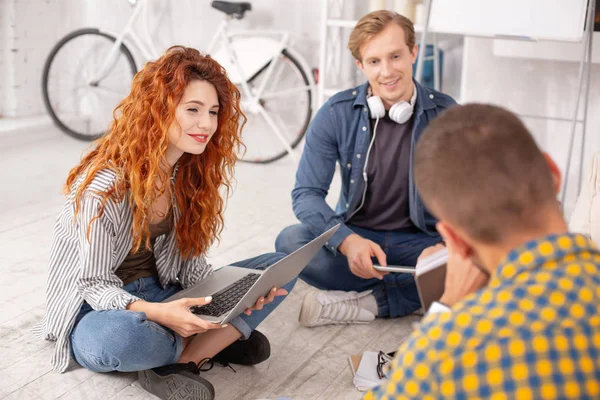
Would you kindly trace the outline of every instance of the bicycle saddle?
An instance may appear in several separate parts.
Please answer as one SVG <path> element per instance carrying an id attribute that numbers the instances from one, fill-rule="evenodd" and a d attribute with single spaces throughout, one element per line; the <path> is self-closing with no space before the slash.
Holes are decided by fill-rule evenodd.
<path id="1" fill-rule="evenodd" d="M 227 14 L 227 15 L 235 17 L 237 19 L 243 19 L 245 11 L 250 11 L 252 8 L 251 4 L 247 2 L 243 2 L 237 3 L 239 2 L 217 1 L 213 1 L 211 4 L 212 7 Z"/>

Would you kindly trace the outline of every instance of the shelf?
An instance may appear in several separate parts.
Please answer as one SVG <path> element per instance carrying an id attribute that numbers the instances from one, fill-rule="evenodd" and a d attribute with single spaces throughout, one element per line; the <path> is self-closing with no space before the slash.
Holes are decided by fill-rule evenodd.
<path id="1" fill-rule="evenodd" d="M 493 53 L 495 56 L 515 58 L 534 59 L 553 61 L 557 61 L 580 62 L 583 48 L 583 43 L 556 42 L 548 41 L 542 41 L 536 42 L 515 40 L 499 39 L 493 39 Z M 600 63 L 600 32 L 595 32 L 592 45 L 592 63 Z"/>

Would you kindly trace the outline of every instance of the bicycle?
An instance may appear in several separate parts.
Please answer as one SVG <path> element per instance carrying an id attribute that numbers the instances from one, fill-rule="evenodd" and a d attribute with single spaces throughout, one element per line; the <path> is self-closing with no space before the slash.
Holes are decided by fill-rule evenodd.
<path id="1" fill-rule="evenodd" d="M 293 150 L 302 140 L 312 116 L 313 102 L 316 98 L 314 77 L 305 60 L 289 46 L 290 32 L 270 30 L 258 31 L 241 30 L 230 33 L 229 26 L 232 19 L 241 20 L 252 7 L 250 3 L 238 3 L 214 0 L 211 6 L 225 14 L 206 51 L 224 67 L 233 83 L 237 85 L 241 93 L 241 106 L 248 119 L 241 136 L 247 149 L 241 160 L 256 163 L 270 163 L 289 154 L 297 162 Z M 118 35 L 95 28 L 83 28 L 70 33 L 60 40 L 51 51 L 43 68 L 42 87 L 45 106 L 56 125 L 72 137 L 83 140 L 94 140 L 104 135 L 112 117 L 112 112 L 120 100 L 128 94 L 133 77 L 137 72 L 137 65 L 128 45 L 135 45 L 146 60 L 156 59 L 160 54 L 152 43 L 146 17 L 142 39 L 134 31 L 134 22 L 146 12 L 147 0 L 128 0 L 134 9 L 122 32 Z M 217 44 L 221 45 L 213 54 Z"/>

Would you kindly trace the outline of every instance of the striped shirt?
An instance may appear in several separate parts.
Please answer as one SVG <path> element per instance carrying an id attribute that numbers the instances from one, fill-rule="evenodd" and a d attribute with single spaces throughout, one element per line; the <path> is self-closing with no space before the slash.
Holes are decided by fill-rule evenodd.
<path id="1" fill-rule="evenodd" d="M 123 290 L 123 283 L 114 273 L 132 249 L 131 231 L 133 218 L 132 211 L 126 198 L 119 202 L 107 201 L 103 215 L 92 223 L 88 242 L 86 234 L 91 220 L 98 215 L 102 204 L 101 193 L 113 187 L 117 176 L 113 171 L 106 169 L 98 172 L 82 196 L 79 212 L 74 220 L 76 190 L 72 190 L 56 221 L 50 257 L 46 299 L 46 312 L 42 321 L 33 328 L 34 334 L 40 338 L 57 342 L 51 364 L 54 371 L 63 372 L 68 368 L 71 358 L 70 334 L 77 314 L 85 300 L 94 310 L 106 310 L 125 309 L 128 304 L 140 299 Z M 180 257 L 175 228 L 170 233 L 157 237 L 153 249 L 155 255 L 159 280 L 162 286 L 178 282 L 185 288 L 194 284 L 212 273 L 212 268 L 202 256 L 185 259 Z M 174 201 L 173 211 L 175 227 L 181 215 Z"/>
<path id="2" fill-rule="evenodd" d="M 581 235 L 564 234 L 550 236 L 530 242 L 511 252 L 496 271 L 487 288 L 468 296 L 452 308 L 452 312 L 428 315 L 409 339 L 403 343 L 393 363 L 389 381 L 366 395 L 365 400 L 384 399 L 434 399 L 441 398 L 464 399 L 478 398 L 521 399 L 600 399 L 600 252 L 590 240 Z"/>

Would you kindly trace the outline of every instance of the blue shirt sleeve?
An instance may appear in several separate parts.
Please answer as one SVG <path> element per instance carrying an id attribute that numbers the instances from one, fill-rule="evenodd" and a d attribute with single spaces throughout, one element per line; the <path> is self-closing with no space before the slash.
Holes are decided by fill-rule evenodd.
<path id="1" fill-rule="evenodd" d="M 296 176 L 296 182 L 292 194 L 293 209 L 296 216 L 302 223 L 307 225 L 317 236 L 339 223 L 341 227 L 328 242 L 326 248 L 335 254 L 340 243 L 349 235 L 354 232 L 344 224 L 344 218 L 336 214 L 326 202 L 326 198 L 335 172 L 335 166 L 339 156 L 335 117 L 331 105 L 328 101 L 317 113 L 307 132 L 305 145 Z"/>

